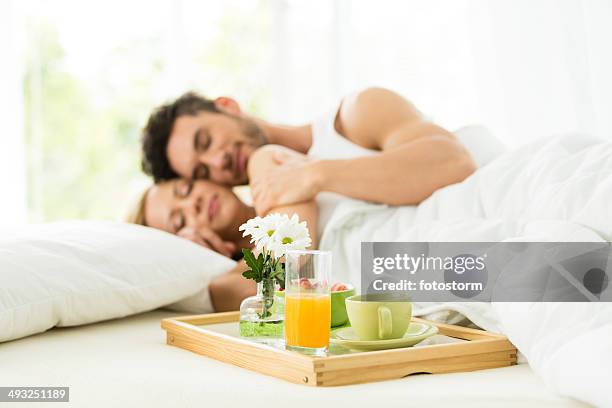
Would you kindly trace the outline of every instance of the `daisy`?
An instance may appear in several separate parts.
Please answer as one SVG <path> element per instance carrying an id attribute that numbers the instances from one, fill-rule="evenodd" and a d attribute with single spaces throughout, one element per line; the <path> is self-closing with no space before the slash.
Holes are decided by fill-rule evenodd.
<path id="1" fill-rule="evenodd" d="M 275 258 L 277 259 L 281 257 L 289 250 L 301 250 L 305 249 L 311 245 L 311 239 L 305 221 L 300 223 L 296 214 L 289 220 L 287 216 L 287 222 L 279 226 L 271 237 L 266 246 L 267 249 L 273 253 Z"/>
<path id="2" fill-rule="evenodd" d="M 279 227 L 290 222 L 290 220 L 288 216 L 284 214 L 272 213 L 261 219 L 257 233 L 258 234 L 252 237 L 254 238 L 250 241 L 255 244 L 257 249 L 260 250 L 265 247 L 265 248 L 269 249 L 268 247 L 273 236 Z"/>

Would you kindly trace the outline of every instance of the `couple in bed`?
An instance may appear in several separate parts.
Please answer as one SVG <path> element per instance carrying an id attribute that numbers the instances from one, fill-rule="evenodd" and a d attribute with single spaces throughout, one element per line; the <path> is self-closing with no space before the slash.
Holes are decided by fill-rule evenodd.
<path id="1" fill-rule="evenodd" d="M 301 220 L 307 220 L 314 247 L 335 200 L 343 196 L 365 201 L 393 205 L 416 205 L 441 187 L 465 180 L 476 168 L 471 156 L 452 133 L 429 121 L 406 99 L 387 89 L 369 88 L 346 97 L 328 113 L 313 123 L 301 126 L 288 126 L 273 124 L 243 112 L 236 101 L 227 97 L 208 99 L 192 93 L 185 94 L 173 102 L 159 107 L 152 113 L 143 131 L 143 170 L 154 178 L 155 184 L 144 193 L 129 221 L 170 232 L 234 258 L 239 257 L 241 248 L 250 246 L 237 228 L 255 215 L 263 216 L 271 212 L 298 214 Z M 240 260 L 234 269 L 212 281 L 209 287 L 212 302 L 217 311 L 237 309 L 242 299 L 256 292 L 253 282 L 242 278 L 241 272 L 248 268 Z M 254 205 L 250 207 L 237 197 L 231 187 L 249 183 Z"/>

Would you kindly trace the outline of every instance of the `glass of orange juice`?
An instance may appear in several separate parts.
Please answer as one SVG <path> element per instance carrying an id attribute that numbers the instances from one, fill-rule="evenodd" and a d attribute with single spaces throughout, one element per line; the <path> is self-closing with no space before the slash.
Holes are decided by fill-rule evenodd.
<path id="1" fill-rule="evenodd" d="M 284 327 L 285 333 L 286 348 L 313 355 L 324 355 L 329 345 L 331 312 L 331 300 L 330 291 L 332 254 L 328 251 L 306 250 L 294 250 L 286 252 L 285 259 L 285 323 Z"/>

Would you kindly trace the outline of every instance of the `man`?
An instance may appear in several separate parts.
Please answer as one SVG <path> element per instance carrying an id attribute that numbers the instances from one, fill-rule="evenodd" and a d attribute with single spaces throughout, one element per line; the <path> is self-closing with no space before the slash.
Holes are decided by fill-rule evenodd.
<path id="1" fill-rule="evenodd" d="M 172 103 L 157 108 L 150 117 L 143 133 L 143 170 L 157 181 L 180 177 L 191 179 L 206 179 L 229 186 L 248 183 L 247 166 L 249 158 L 256 149 L 266 144 L 277 144 L 315 157 L 309 160 L 294 160 L 279 154 L 274 158 L 282 165 L 256 180 L 250 180 L 255 207 L 260 214 L 273 207 L 308 201 L 322 191 L 333 192 L 357 199 L 392 205 L 411 205 L 419 203 L 440 188 L 463 180 L 477 168 L 470 155 L 451 133 L 426 119 L 411 103 L 393 91 L 381 88 L 369 88 L 344 98 L 321 125 L 286 126 L 274 124 L 246 114 L 233 98 L 221 97 L 211 100 L 192 93 L 185 94 Z M 209 234 L 208 246 L 224 254 L 227 250 L 216 236 Z"/>

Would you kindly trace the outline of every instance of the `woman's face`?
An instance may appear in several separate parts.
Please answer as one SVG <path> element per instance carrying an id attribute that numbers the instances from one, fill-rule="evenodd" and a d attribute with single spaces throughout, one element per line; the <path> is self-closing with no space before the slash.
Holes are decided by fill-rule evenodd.
<path id="1" fill-rule="evenodd" d="M 145 204 L 145 219 L 148 226 L 166 231 L 175 234 L 185 227 L 190 227 L 198 231 L 204 228 L 212 229 L 222 238 L 226 240 L 232 240 L 237 236 L 239 226 L 246 221 L 248 207 L 228 188 L 203 180 L 188 181 L 183 179 L 177 179 L 155 185 L 148 191 Z"/>

